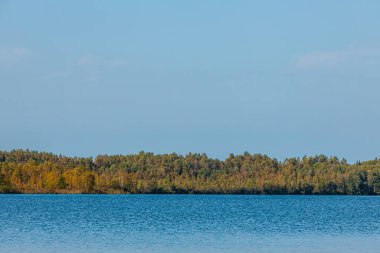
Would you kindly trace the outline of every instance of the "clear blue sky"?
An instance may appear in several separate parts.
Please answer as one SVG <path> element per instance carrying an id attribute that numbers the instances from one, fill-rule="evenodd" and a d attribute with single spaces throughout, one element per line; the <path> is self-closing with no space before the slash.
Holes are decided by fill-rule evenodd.
<path id="1" fill-rule="evenodd" d="M 230 153 L 263 153 L 279 158 L 317 154 L 336 155 L 352 161 L 370 159 L 380 155 L 380 1 L 281 1 L 63 1 L 0 1 L 0 149 L 7 150 L 18 148 L 46 151 L 68 155 L 91 156 L 98 154 L 134 153 L 142 150 L 158 153 L 171 153 L 206 152 L 209 156 L 223 159 Z"/>

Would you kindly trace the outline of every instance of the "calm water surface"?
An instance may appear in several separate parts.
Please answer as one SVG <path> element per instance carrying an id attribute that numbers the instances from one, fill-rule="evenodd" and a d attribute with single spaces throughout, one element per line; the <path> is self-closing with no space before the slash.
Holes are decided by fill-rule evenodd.
<path id="1" fill-rule="evenodd" d="M 0 195 L 0 252 L 31 252 L 35 253 L 54 252 L 167 252 L 291 252 L 380 252 L 380 197 L 324 196 L 249 196 L 227 195 Z"/>

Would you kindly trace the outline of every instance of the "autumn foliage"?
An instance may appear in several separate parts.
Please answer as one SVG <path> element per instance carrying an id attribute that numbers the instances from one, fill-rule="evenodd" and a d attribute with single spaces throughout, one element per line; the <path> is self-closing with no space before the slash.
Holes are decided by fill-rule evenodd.
<path id="1" fill-rule="evenodd" d="M 0 150 L 0 192 L 5 193 L 180 193 L 225 194 L 334 194 L 375 195 L 380 194 L 380 160 L 374 160 L 349 164 L 343 159 L 321 155 L 301 158 L 291 158 L 281 162 L 265 155 L 245 153 L 241 155 L 230 155 L 226 160 L 211 159 L 205 154 L 196 154 L 190 153 L 184 156 L 176 154 L 157 155 L 143 152 L 133 155 L 100 155 L 95 158 L 66 157 L 49 153 L 24 150 L 14 150 L 9 152 Z"/>

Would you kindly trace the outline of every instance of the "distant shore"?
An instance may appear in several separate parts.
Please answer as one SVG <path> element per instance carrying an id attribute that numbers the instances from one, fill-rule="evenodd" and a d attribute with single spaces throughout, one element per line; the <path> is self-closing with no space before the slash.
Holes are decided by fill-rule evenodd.
<path id="1" fill-rule="evenodd" d="M 29 194 L 43 194 L 47 193 L 64 194 L 211 194 L 243 194 L 266 195 L 380 195 L 380 160 L 377 159 L 349 164 L 346 160 L 322 155 L 286 159 L 282 161 L 260 154 L 250 154 L 246 152 L 241 155 L 231 155 L 225 160 L 212 159 L 205 154 L 198 154 L 190 153 L 186 155 L 170 154 L 156 155 L 152 153 L 141 152 L 137 154 L 127 155 L 100 155 L 95 158 L 67 157 L 50 153 L 24 150 L 14 150 L 10 151 L 0 151 L 0 193 Z"/>

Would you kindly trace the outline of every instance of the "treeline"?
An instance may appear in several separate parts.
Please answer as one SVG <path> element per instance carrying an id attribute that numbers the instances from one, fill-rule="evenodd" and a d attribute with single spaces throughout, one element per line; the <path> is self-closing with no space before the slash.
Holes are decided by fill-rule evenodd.
<path id="1" fill-rule="evenodd" d="M 349 164 L 343 159 L 321 155 L 301 158 L 289 158 L 282 162 L 264 155 L 245 153 L 241 155 L 230 155 L 226 160 L 211 159 L 205 154 L 196 154 L 190 153 L 184 156 L 176 154 L 157 155 L 143 152 L 133 155 L 100 155 L 95 158 L 83 158 L 62 156 L 49 153 L 24 150 L 15 150 L 11 151 L 0 151 L 0 193 L 184 193 L 207 194 L 339 194 L 362 195 L 380 195 L 380 159 Z"/>

